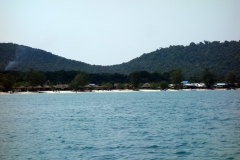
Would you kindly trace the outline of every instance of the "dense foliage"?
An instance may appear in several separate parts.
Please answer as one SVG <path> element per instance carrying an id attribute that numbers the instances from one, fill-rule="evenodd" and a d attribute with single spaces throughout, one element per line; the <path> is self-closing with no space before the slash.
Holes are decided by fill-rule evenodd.
<path id="1" fill-rule="evenodd" d="M 137 89 L 139 87 L 140 79 L 140 75 L 138 71 L 134 71 L 130 74 L 131 84 L 132 84 L 134 89 Z"/>
<path id="2" fill-rule="evenodd" d="M 171 46 L 168 48 L 162 48 L 148 54 L 145 54 L 140 57 L 133 60 L 124 65 L 127 67 L 136 70 L 145 70 L 149 72 L 158 71 L 166 72 L 174 68 L 181 68 L 185 75 L 190 76 L 196 76 L 205 68 L 210 68 L 211 70 L 219 75 L 224 75 L 230 71 L 234 71 L 236 74 L 240 75 L 240 42 L 233 41 L 229 42 L 225 41 L 224 43 L 216 42 L 209 42 L 205 41 L 198 44 L 192 43 L 188 46 Z"/>
<path id="3" fill-rule="evenodd" d="M 170 71 L 170 74 L 171 78 L 170 78 L 172 83 L 175 84 L 180 84 L 183 79 L 184 75 L 183 77 L 182 70 L 180 69 L 174 69 Z"/>
<path id="4" fill-rule="evenodd" d="M 123 89 L 125 84 L 131 84 L 134 90 L 140 88 L 143 84 L 148 83 L 150 84 L 150 88 L 155 89 L 159 88 L 164 89 L 168 88 L 168 84 L 172 83 L 177 84 L 176 86 L 179 90 L 181 81 L 188 80 L 193 83 L 197 83 L 204 82 L 208 88 L 211 88 L 215 82 L 224 82 L 229 83 L 229 85 L 233 87 L 236 86 L 235 83 L 239 83 L 240 77 L 233 72 L 229 72 L 224 76 L 218 76 L 214 73 L 208 68 L 203 69 L 198 76 L 194 77 L 187 77 L 183 74 L 181 69 L 176 68 L 168 72 L 160 73 L 158 72 L 150 73 L 146 71 L 134 71 L 127 75 L 123 74 L 115 73 L 114 74 L 108 73 L 104 73 L 100 74 L 96 73 L 91 73 L 72 71 L 66 71 L 44 72 L 31 69 L 26 72 L 12 71 L 4 71 L 0 72 L 0 90 L 4 91 L 8 91 L 21 86 L 29 87 L 30 86 L 46 85 L 53 86 L 59 84 L 69 84 L 69 89 L 76 89 L 82 86 L 89 84 L 96 84 L 100 86 L 103 86 L 108 89 L 112 89 L 114 85 L 114 87 L 119 89 Z"/>
<path id="5" fill-rule="evenodd" d="M 28 84 L 32 86 L 43 85 L 45 81 L 45 77 L 43 73 L 40 72 L 33 69 L 30 69 L 27 73 L 26 71 L 25 80 L 27 83 L 28 81 Z"/>
<path id="6" fill-rule="evenodd" d="M 9 63 L 9 61 L 13 61 L 15 58 L 15 52 L 18 45 L 17 44 L 7 43 L 0 43 L 0 70 L 4 71 L 5 70 Z"/>
<path id="7" fill-rule="evenodd" d="M 153 52 L 145 54 L 126 63 L 118 64 L 120 65 L 104 66 L 90 65 L 85 63 L 67 59 L 57 56 L 45 51 L 11 43 L 0 43 L 0 70 L 16 70 L 25 72 L 29 70 L 29 68 L 33 68 L 37 70 L 48 72 L 65 70 L 66 71 L 84 71 L 88 73 L 115 73 L 128 74 L 134 71 L 146 71 L 150 73 L 157 72 L 167 72 L 175 68 L 181 68 L 181 69 L 185 76 L 195 78 L 204 68 L 208 68 L 212 71 L 220 76 L 225 76 L 229 72 L 233 72 L 240 76 L 240 41 L 226 41 L 222 43 L 217 41 L 211 42 L 205 41 L 197 44 L 191 42 L 189 46 L 171 46 L 167 48 L 160 48 Z M 66 78 L 72 79 L 72 76 Z"/>
<path id="8" fill-rule="evenodd" d="M 88 77 L 86 73 L 84 72 L 77 74 L 72 82 L 71 81 L 70 88 L 71 88 L 75 90 L 76 90 L 80 87 L 79 86 L 83 87 L 88 84 Z"/>
<path id="9" fill-rule="evenodd" d="M 208 69 L 210 68 L 205 68 L 201 75 L 201 78 L 204 83 L 205 83 L 207 88 L 213 88 L 214 83 L 217 81 L 216 76 L 217 75 L 213 75 L 215 74 Z"/>

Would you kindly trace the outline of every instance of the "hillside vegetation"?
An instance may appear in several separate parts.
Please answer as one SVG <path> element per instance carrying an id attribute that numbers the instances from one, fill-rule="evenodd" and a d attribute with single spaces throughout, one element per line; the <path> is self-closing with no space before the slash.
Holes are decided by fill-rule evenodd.
<path id="1" fill-rule="evenodd" d="M 189 46 L 171 46 L 167 48 L 160 48 L 150 53 L 146 53 L 126 63 L 116 65 L 108 66 L 92 65 L 85 63 L 67 59 L 42 50 L 11 43 L 0 43 L 0 71 L 9 70 L 27 71 L 30 68 L 43 71 L 58 71 L 62 70 L 83 71 L 90 73 L 115 73 L 128 74 L 135 70 L 139 71 L 156 72 L 166 72 L 176 68 L 181 68 L 186 76 L 198 76 L 201 71 L 205 68 L 208 68 L 219 75 L 226 75 L 229 71 L 233 71 L 238 75 L 240 75 L 240 41 L 226 41 L 222 43 L 217 41 L 211 42 L 206 41 L 196 44 L 191 42 Z"/>

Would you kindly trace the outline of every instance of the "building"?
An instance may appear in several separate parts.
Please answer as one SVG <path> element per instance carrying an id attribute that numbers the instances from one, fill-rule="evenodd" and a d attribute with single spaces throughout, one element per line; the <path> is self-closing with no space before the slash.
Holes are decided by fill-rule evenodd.
<path id="1" fill-rule="evenodd" d="M 151 89 L 151 87 L 150 83 L 144 83 L 141 88 L 144 89 Z"/>

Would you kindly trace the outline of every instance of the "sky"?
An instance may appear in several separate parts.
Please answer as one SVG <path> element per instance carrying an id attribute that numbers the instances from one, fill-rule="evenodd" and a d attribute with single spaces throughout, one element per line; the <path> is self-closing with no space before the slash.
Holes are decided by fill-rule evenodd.
<path id="1" fill-rule="evenodd" d="M 14 43 L 44 50 L 56 55 L 70 59 L 97 65 L 112 65 L 127 62 L 145 53 L 149 53 L 157 49 L 169 47 L 171 45 L 182 45 L 187 46 L 192 42 L 197 43 L 205 41 L 219 41 L 221 42 L 234 40 L 239 42 L 240 38 L 240 0 L 0 0 L 0 43 Z"/>

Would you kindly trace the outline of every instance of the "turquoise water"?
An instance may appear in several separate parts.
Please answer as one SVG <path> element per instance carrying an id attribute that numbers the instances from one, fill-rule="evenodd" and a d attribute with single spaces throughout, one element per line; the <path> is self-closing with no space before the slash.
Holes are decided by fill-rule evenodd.
<path id="1" fill-rule="evenodd" d="M 232 91 L 202 91 L 154 92 L 105 93 L 47 94 L 26 94 L 0 95 L 0 159 L 6 160 L 29 159 L 98 159 L 212 159 L 240 159 L 240 90 Z"/>

